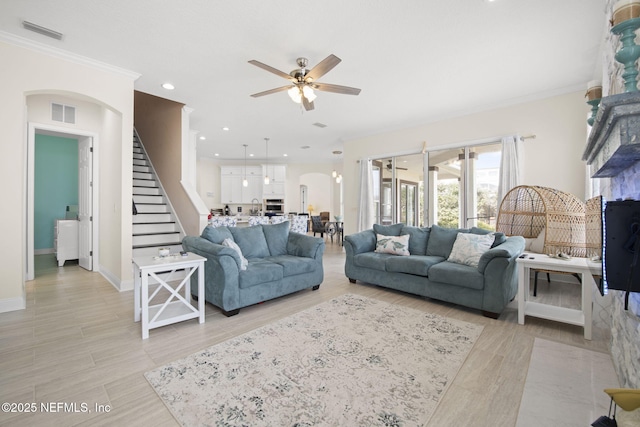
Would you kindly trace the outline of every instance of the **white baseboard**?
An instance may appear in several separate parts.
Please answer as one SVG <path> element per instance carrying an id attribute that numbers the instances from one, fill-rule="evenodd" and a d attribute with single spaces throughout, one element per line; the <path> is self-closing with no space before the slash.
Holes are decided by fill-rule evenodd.
<path id="1" fill-rule="evenodd" d="M 125 280 L 121 281 L 117 276 L 112 273 L 107 269 L 101 265 L 99 267 L 99 271 L 107 281 L 109 281 L 119 292 L 133 290 L 134 288 L 133 283 L 133 279 L 129 280 Z"/>
<path id="2" fill-rule="evenodd" d="M 26 302 L 24 297 L 18 297 L 14 298 L 0 299 L 0 313 L 8 312 L 13 311 L 22 310 L 26 308 Z"/>

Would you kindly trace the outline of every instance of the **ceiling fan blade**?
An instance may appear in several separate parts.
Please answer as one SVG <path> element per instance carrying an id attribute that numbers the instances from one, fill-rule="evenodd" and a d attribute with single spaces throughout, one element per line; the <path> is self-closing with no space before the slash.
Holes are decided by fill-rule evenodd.
<path id="1" fill-rule="evenodd" d="M 342 94 L 357 95 L 360 93 L 361 89 L 350 87 L 331 84 L 321 83 L 313 83 L 313 88 L 322 91 L 337 93 Z"/>
<path id="2" fill-rule="evenodd" d="M 263 63 L 256 60 L 250 60 L 249 63 L 270 72 L 281 77 L 291 81 L 295 83 L 296 80 L 288 74 L 281 71 Z"/>
<path id="3" fill-rule="evenodd" d="M 285 86 L 257 93 L 250 95 L 250 96 L 255 98 L 275 93 L 284 91 L 289 89 L 293 86 L 289 85 Z"/>
<path id="4" fill-rule="evenodd" d="M 319 63 L 314 67 L 305 75 L 305 79 L 310 78 L 314 81 L 318 79 L 322 76 L 327 73 L 340 63 L 341 59 L 336 56 L 331 54 Z"/>
<path id="5" fill-rule="evenodd" d="M 309 111 L 314 109 L 314 105 L 313 102 L 309 102 L 307 98 L 304 96 L 302 96 L 302 102 L 304 107 L 306 111 Z"/>

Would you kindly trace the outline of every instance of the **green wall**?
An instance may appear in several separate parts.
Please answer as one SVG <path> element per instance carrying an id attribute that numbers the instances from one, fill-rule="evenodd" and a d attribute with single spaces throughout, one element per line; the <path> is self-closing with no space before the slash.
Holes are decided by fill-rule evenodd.
<path id="1" fill-rule="evenodd" d="M 36 135 L 35 140 L 34 219 L 34 250 L 53 248 L 55 219 L 65 219 L 66 205 L 78 205 L 78 143 L 77 139 L 66 138 L 44 135 Z"/>

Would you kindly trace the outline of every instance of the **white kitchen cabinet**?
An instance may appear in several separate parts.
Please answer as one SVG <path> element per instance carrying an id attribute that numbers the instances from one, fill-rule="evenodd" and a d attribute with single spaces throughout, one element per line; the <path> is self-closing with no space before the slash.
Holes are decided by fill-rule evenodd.
<path id="1" fill-rule="evenodd" d="M 66 260 L 75 260 L 79 258 L 79 245 L 78 230 L 79 220 L 64 220 L 60 219 L 55 221 L 54 240 L 54 247 L 59 268 L 63 266 Z"/>
<path id="2" fill-rule="evenodd" d="M 261 201 L 262 193 L 262 167 L 258 166 L 246 167 L 246 176 L 248 183 L 247 187 L 242 186 L 242 182 L 245 177 L 245 169 L 241 166 L 223 166 L 221 169 L 221 203 L 248 204 L 252 203 L 253 198 Z"/>
<path id="3" fill-rule="evenodd" d="M 263 173 L 269 176 L 270 182 L 269 184 L 264 184 L 262 192 L 263 194 L 263 199 L 285 199 L 285 193 L 286 171 L 286 165 L 263 165 Z"/>

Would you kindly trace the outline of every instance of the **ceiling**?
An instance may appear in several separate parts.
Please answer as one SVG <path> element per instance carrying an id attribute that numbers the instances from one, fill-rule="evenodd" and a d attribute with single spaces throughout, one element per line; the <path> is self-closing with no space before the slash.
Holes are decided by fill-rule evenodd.
<path id="1" fill-rule="evenodd" d="M 0 5 L 0 30 L 142 74 L 134 89 L 186 104 L 191 109 L 191 127 L 207 139 L 198 141 L 198 155 L 229 159 L 243 159 L 245 143 L 257 159 L 265 157 L 265 137 L 269 138 L 269 158 L 285 162 L 339 161 L 345 142 L 357 138 L 547 96 L 585 89 L 588 81 L 598 76 L 601 39 L 605 30 L 605 2 L 601 0 L 406 0 L 402 2 L 387 0 L 264 1 L 179 0 L 1 0 Z M 285 80 L 246 62 L 255 59 L 287 73 L 296 67 L 296 57 L 307 57 L 311 67 L 332 53 L 343 61 L 318 81 L 363 89 L 359 96 L 318 92 L 314 111 L 305 111 L 282 92 L 254 99 L 249 95 L 288 84 Z M 60 41 L 21 28 L 23 19 L 64 34 Z M 170 81 L 176 89 L 169 92 L 160 86 Z"/>

